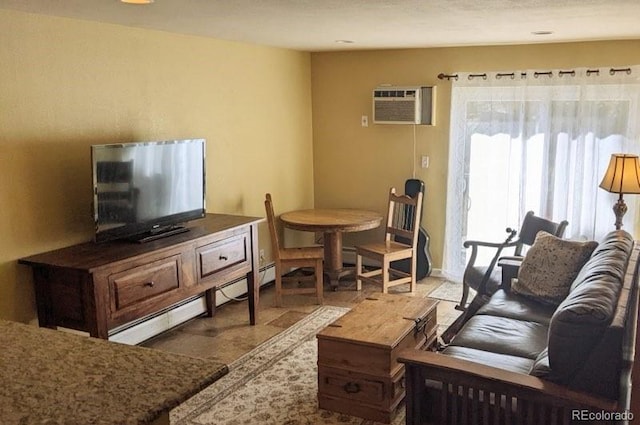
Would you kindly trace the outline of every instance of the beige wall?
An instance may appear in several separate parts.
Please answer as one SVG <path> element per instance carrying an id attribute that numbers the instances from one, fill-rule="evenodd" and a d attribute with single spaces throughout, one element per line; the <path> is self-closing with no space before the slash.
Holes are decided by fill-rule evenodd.
<path id="1" fill-rule="evenodd" d="M 264 217 L 264 192 L 273 191 L 277 211 L 313 206 L 313 180 L 310 75 L 310 55 L 305 53 L 69 19 L 54 18 L 0 10 L 0 255 L 0 317 L 23 321 L 35 319 L 35 305 L 30 269 L 17 263 L 17 258 L 91 239 L 92 235 L 90 164 L 90 144 L 199 137 L 207 138 L 207 209 L 211 211 Z M 269 240 L 264 225 L 259 238 L 269 254 Z"/>
<path id="2" fill-rule="evenodd" d="M 417 156 L 430 155 L 430 167 L 424 171 L 416 164 L 417 176 L 428 184 L 424 224 L 431 236 L 431 249 L 436 267 L 441 266 L 446 193 L 450 85 L 435 78 L 443 72 L 640 64 L 640 41 L 545 45 L 375 51 L 310 54 L 168 33 L 0 10 L 0 243 L 0 317 L 29 322 L 36 317 L 30 270 L 16 262 L 21 257 L 91 239 L 90 148 L 91 144 L 194 137 L 207 138 L 208 206 L 209 211 L 263 216 L 263 193 L 273 192 L 277 212 L 310 206 L 371 208 L 383 212 L 388 186 L 401 188 L 413 169 L 413 126 L 360 126 L 360 115 L 371 115 L 371 89 L 380 83 L 437 85 L 437 126 L 416 128 Z M 376 236 L 374 231 L 346 237 L 345 246 Z M 261 227 L 260 242 L 271 258 L 265 226 Z M 288 243 L 309 239 L 287 231 Z"/>
<path id="3" fill-rule="evenodd" d="M 361 115 L 368 115 L 371 121 L 371 90 L 379 84 L 437 86 L 436 125 L 416 127 L 416 177 L 425 181 L 427 191 L 423 224 L 431 237 L 430 245 L 435 267 L 441 267 L 444 235 L 449 124 L 450 83 L 436 79 L 439 73 L 449 74 L 458 71 L 477 71 L 564 68 L 595 66 L 618 66 L 640 64 L 640 40 L 629 41 L 511 46 L 420 49 L 411 50 L 314 53 L 311 58 L 313 104 L 314 174 L 315 206 L 320 207 L 363 207 L 384 212 L 388 187 L 394 186 L 402 191 L 405 179 L 413 177 L 413 125 L 370 125 L 366 128 L 361 127 Z M 348 235 L 345 239 L 345 247 L 377 236 L 375 231 Z M 430 156 L 429 169 L 420 169 L 420 155 Z"/>

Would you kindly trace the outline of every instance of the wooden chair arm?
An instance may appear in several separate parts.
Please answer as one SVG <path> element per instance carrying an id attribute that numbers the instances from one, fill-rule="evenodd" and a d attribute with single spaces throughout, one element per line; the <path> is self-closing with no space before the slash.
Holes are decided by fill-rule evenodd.
<path id="1" fill-rule="evenodd" d="M 521 264 L 524 259 L 524 256 L 501 256 L 499 260 L 498 265 L 505 264 L 513 265 L 517 265 Z"/>
<path id="2" fill-rule="evenodd" d="M 516 241 L 506 243 L 504 242 L 490 242 L 482 241 L 468 240 L 463 243 L 464 248 L 474 247 L 503 248 L 509 247 L 518 245 Z"/>
<path id="3" fill-rule="evenodd" d="M 502 268 L 502 288 L 510 292 L 511 284 L 511 279 L 516 278 L 518 275 L 519 270 L 524 258 L 525 257 L 519 256 L 504 256 L 499 258 L 497 266 Z"/>
<path id="4" fill-rule="evenodd" d="M 493 391 L 498 387 L 502 393 L 509 393 L 516 397 L 522 396 L 525 400 L 534 398 L 538 400 L 542 398 L 551 405 L 558 406 L 580 407 L 613 412 L 619 407 L 616 401 L 573 390 L 561 385 L 553 383 L 537 377 L 509 371 L 433 352 L 418 350 L 405 349 L 400 352 L 398 361 L 405 364 L 408 382 L 412 378 L 408 376 L 416 370 L 424 370 L 423 376 L 427 379 L 451 383 L 460 383 L 469 387 Z"/>

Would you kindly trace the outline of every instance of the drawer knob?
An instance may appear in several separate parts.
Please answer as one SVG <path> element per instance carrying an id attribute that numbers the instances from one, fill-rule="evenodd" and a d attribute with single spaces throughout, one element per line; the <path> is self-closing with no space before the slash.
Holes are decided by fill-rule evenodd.
<path id="1" fill-rule="evenodd" d="M 360 392 L 360 386 L 358 383 L 352 382 L 347 382 L 343 387 L 343 388 L 346 393 L 353 394 Z"/>
<path id="2" fill-rule="evenodd" d="M 154 287 L 155 283 L 152 281 L 145 283 L 145 286 L 152 287 Z"/>
<path id="3" fill-rule="evenodd" d="M 223 255 L 220 255 L 219 258 L 219 260 L 225 261 L 228 260 L 228 257 Z"/>

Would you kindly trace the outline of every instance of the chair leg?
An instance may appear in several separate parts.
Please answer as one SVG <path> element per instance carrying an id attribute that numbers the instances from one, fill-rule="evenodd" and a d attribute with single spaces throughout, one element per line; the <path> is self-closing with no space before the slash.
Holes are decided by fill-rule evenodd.
<path id="1" fill-rule="evenodd" d="M 416 255 L 411 256 L 411 273 L 410 292 L 413 292 L 412 293 L 416 291 L 417 284 L 416 280 L 417 260 Z"/>
<path id="2" fill-rule="evenodd" d="M 390 263 L 385 257 L 382 262 L 382 293 L 388 293 L 388 290 L 390 274 L 389 273 Z"/>
<path id="3" fill-rule="evenodd" d="M 356 268 L 355 272 L 356 276 L 356 290 L 361 292 L 362 288 L 362 282 L 360 278 L 359 277 L 362 273 L 362 256 L 358 254 L 356 256 Z"/>
<path id="4" fill-rule="evenodd" d="M 323 269 L 323 260 L 317 260 L 315 268 L 316 286 L 316 292 L 318 304 L 323 305 L 323 276 L 324 278 Z"/>
<path id="5" fill-rule="evenodd" d="M 282 305 L 282 278 L 281 271 L 279 267 L 276 267 L 276 269 L 275 274 L 276 272 L 275 281 L 276 292 L 275 301 L 276 307 L 281 307 Z"/>
<path id="6" fill-rule="evenodd" d="M 463 281 L 463 291 L 461 299 L 460 304 L 455 306 L 455 310 L 456 309 L 460 311 L 465 311 L 466 309 L 467 300 L 469 293 L 469 288 L 468 284 Z"/>

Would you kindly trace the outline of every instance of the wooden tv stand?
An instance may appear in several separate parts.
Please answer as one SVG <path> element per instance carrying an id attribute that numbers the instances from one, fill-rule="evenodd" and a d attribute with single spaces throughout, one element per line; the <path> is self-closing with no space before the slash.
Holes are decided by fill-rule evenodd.
<path id="1" fill-rule="evenodd" d="M 159 311 L 185 299 L 204 293 L 209 317 L 215 313 L 215 287 L 246 277 L 248 284 L 250 325 L 255 325 L 259 298 L 258 225 L 264 218 L 214 214 L 208 214 L 205 218 L 190 223 L 188 232 L 141 244 L 124 241 L 116 241 L 97 244 L 89 242 L 20 259 L 19 263 L 31 266 L 33 270 L 39 326 L 53 328 L 59 326 L 88 332 L 92 336 L 108 340 L 110 330 Z"/>

